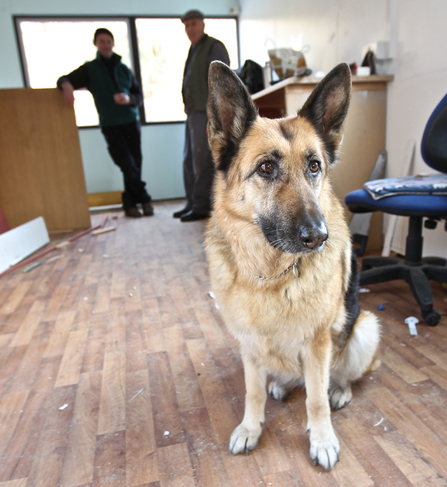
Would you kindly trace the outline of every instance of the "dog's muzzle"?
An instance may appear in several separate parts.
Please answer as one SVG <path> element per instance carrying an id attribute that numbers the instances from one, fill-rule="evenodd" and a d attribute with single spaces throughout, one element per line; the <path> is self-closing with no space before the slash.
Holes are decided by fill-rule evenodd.
<path id="1" fill-rule="evenodd" d="M 328 230 L 324 218 L 314 218 L 300 219 L 299 223 L 289 220 L 259 218 L 258 223 L 270 245 L 284 252 L 295 254 L 315 252 L 319 252 L 323 250 L 325 242 L 328 238 Z"/>
<path id="2" fill-rule="evenodd" d="M 328 238 L 328 233 L 326 225 L 322 222 L 319 226 L 315 225 L 310 226 L 306 225 L 300 225 L 298 231 L 298 236 L 301 243 L 304 248 L 311 250 L 319 250 Z"/>

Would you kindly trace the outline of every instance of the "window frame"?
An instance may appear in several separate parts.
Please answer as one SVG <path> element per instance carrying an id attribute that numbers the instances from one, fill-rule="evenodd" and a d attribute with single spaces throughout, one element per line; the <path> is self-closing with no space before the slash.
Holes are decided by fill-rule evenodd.
<path id="1" fill-rule="evenodd" d="M 131 68 L 134 75 L 141 87 L 143 87 L 137 33 L 136 20 L 141 19 L 177 19 L 181 23 L 181 16 L 177 15 L 160 15 L 156 16 L 152 15 L 84 15 L 14 15 L 13 19 L 19 53 L 23 81 L 24 87 L 30 88 L 30 81 L 24 46 L 20 28 L 20 22 L 25 21 L 68 21 L 72 22 L 79 21 L 97 20 L 108 21 L 115 21 L 119 20 L 127 23 L 129 31 L 128 35 L 131 61 L 132 65 Z M 227 16 L 218 15 L 214 16 L 206 16 L 205 23 L 207 18 L 212 19 L 233 19 L 236 23 L 237 64 L 241 68 L 240 51 L 240 38 L 238 17 L 233 15 Z M 185 120 L 175 121 L 168 121 L 146 122 L 144 103 L 139 107 L 140 122 L 142 126 L 159 125 L 184 124 Z M 100 125 L 79 126 L 78 130 L 91 129 L 97 129 Z"/>

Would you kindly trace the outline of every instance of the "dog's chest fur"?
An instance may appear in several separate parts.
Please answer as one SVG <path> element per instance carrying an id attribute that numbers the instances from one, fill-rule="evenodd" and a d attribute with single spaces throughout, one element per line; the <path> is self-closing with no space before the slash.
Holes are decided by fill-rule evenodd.
<path id="1" fill-rule="evenodd" d="M 258 243 L 254 237 L 245 243 L 237 238 L 238 232 L 231 232 L 231 241 L 227 240 L 219 225 L 219 211 L 210 220 L 206 239 L 211 282 L 218 304 L 222 311 L 228 329 L 244 348 L 254 356 L 258 362 L 272 371 L 279 370 L 288 370 L 292 373 L 300 372 L 299 350 L 306 341 L 311 340 L 322 327 L 335 326 L 343 321 L 344 313 L 343 291 L 346 285 L 344 273 L 345 259 L 349 262 L 349 249 L 340 249 L 342 238 L 338 239 L 338 233 L 343 229 L 344 221 L 338 232 L 334 231 L 322 253 L 305 256 L 299 260 L 300 276 L 296 277 L 291 270 L 281 277 L 267 281 L 258 279 L 258 267 L 255 256 L 268 254 L 271 250 L 269 245 L 260 234 Z M 279 268 L 271 267 L 272 276 L 279 274 L 290 265 L 293 257 L 281 255 Z M 253 253 L 252 245 L 266 246 L 261 253 Z M 224 228 L 228 221 L 229 216 L 225 216 Z"/>

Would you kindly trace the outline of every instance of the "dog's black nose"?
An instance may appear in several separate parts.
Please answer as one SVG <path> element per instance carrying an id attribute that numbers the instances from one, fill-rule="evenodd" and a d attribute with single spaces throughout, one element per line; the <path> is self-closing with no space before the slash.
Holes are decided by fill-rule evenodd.
<path id="1" fill-rule="evenodd" d="M 317 249 L 327 240 L 328 236 L 326 225 L 322 225 L 324 226 L 310 228 L 305 226 L 301 226 L 299 230 L 299 235 L 300 239 L 304 246 L 310 249 Z"/>

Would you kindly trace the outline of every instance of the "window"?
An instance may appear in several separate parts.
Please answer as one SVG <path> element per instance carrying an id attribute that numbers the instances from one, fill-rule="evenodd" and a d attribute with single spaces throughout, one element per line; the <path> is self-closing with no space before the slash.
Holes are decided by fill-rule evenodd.
<path id="1" fill-rule="evenodd" d="M 182 24 L 178 18 L 168 18 L 162 19 L 149 18 L 145 19 L 136 19 L 136 24 L 139 52 L 146 121 L 153 122 L 176 120 L 185 120 L 181 92 L 184 65 L 190 45 Z M 235 19 L 206 19 L 206 33 L 222 41 L 226 46 L 230 56 L 231 67 L 235 70 L 238 66 L 237 31 Z"/>
<path id="2" fill-rule="evenodd" d="M 124 63 L 132 69 L 129 33 L 129 25 L 127 19 L 101 20 L 88 20 L 82 19 L 76 20 L 38 19 L 25 19 L 18 22 L 21 43 L 22 59 L 26 86 L 33 88 L 54 88 L 59 77 L 72 71 L 85 62 L 92 59 L 96 56 L 96 49 L 93 43 L 93 35 L 96 29 L 100 27 L 108 28 L 114 35 L 115 45 L 119 47 Z M 75 113 L 78 126 L 98 126 L 98 118 L 92 95 L 86 90 L 77 90 L 75 94 Z"/>
<path id="3" fill-rule="evenodd" d="M 184 65 L 190 44 L 184 31 L 184 27 L 179 18 L 131 18 L 125 17 L 109 18 L 68 18 L 16 17 L 15 21 L 22 59 L 25 85 L 32 88 L 54 88 L 59 77 L 72 71 L 85 62 L 96 57 L 96 49 L 93 43 L 93 34 L 98 27 L 105 27 L 113 33 L 115 41 L 114 51 L 122 56 L 122 60 L 135 74 L 143 89 L 144 101 L 141 117 L 143 123 L 179 122 L 185 119 L 181 94 L 181 87 Z M 223 42 L 227 47 L 230 57 L 232 70 L 239 68 L 236 18 L 216 18 L 205 20 L 207 33 Z M 78 127 L 98 126 L 98 117 L 91 94 L 86 90 L 77 90 L 75 94 L 75 113 Z"/>

